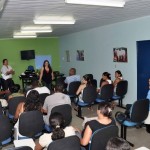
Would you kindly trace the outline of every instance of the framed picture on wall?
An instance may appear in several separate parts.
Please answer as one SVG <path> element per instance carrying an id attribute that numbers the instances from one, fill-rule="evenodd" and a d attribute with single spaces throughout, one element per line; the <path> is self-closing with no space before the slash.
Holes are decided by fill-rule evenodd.
<path id="1" fill-rule="evenodd" d="M 76 60 L 79 61 L 84 61 L 84 50 L 77 50 L 76 56 Z"/>
<path id="2" fill-rule="evenodd" d="M 66 61 L 69 62 L 70 62 L 70 54 L 69 50 L 66 50 Z"/>
<path id="3" fill-rule="evenodd" d="M 123 47 L 119 47 L 121 48 L 113 48 L 113 61 L 116 62 L 128 62 L 127 52 L 127 48 Z"/>

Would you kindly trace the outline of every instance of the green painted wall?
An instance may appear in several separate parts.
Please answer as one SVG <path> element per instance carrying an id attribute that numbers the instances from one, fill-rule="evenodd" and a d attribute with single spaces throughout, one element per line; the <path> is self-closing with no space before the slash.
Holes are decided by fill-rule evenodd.
<path id="1" fill-rule="evenodd" d="M 6 39 L 0 40 L 0 60 L 1 62 L 0 69 L 2 65 L 2 60 L 5 58 L 7 58 L 9 62 L 9 65 L 11 65 L 15 71 L 15 75 L 13 75 L 13 78 L 15 82 L 21 84 L 21 82 L 19 78 L 19 75 L 26 70 L 28 65 L 32 65 L 35 66 L 35 62 L 33 58 L 33 60 L 21 60 L 20 55 L 20 51 L 23 50 L 30 50 L 34 49 L 35 51 L 35 55 L 51 55 L 52 59 L 52 66 L 53 70 L 60 70 L 60 58 L 59 47 L 58 38 L 38 38 L 34 39 Z"/>

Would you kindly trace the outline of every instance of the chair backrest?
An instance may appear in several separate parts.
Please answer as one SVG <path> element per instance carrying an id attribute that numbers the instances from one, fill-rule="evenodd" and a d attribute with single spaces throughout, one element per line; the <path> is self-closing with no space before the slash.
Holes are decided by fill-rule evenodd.
<path id="1" fill-rule="evenodd" d="M 95 86 L 97 89 L 97 81 L 98 80 L 95 79 L 91 80 L 92 87 L 93 86 Z"/>
<path id="2" fill-rule="evenodd" d="M 134 122 L 140 123 L 144 121 L 147 117 L 149 112 L 149 100 L 147 99 L 143 99 L 145 100 L 138 100 L 134 102 L 131 108 L 130 117 L 131 121 Z"/>
<path id="3" fill-rule="evenodd" d="M 69 85 L 69 89 L 68 94 L 71 95 L 76 95 L 76 91 L 77 91 L 81 83 L 80 81 L 73 81 L 75 82 L 71 82 Z"/>
<path id="4" fill-rule="evenodd" d="M 116 91 L 116 95 L 121 96 L 122 96 L 126 95 L 128 88 L 128 81 L 124 80 L 122 81 L 121 81 L 117 84 Z"/>
<path id="5" fill-rule="evenodd" d="M 0 143 L 5 140 L 6 140 L 11 137 L 12 131 L 13 126 L 12 126 L 8 117 L 4 115 L 0 115 Z"/>
<path id="6" fill-rule="evenodd" d="M 39 100 L 42 105 L 43 105 L 47 96 L 49 96 L 49 94 L 47 93 L 41 93 L 43 94 L 39 94 Z"/>
<path id="7" fill-rule="evenodd" d="M 39 133 L 42 132 L 44 125 L 43 116 L 41 112 L 39 111 L 27 111 L 29 112 L 25 112 L 20 115 L 19 120 L 19 131 L 21 135 L 26 136 L 32 138 Z"/>
<path id="8" fill-rule="evenodd" d="M 63 115 L 65 121 L 65 125 L 64 123 L 65 127 L 69 125 L 71 123 L 72 119 L 72 107 L 68 104 L 63 104 L 65 105 L 61 105 L 55 106 L 53 109 L 52 107 L 51 114 L 55 112 L 58 112 Z"/>
<path id="9" fill-rule="evenodd" d="M 80 150 L 80 141 L 78 137 L 76 136 L 69 136 L 71 137 L 66 137 L 62 139 L 54 141 L 51 143 L 50 144 L 48 147 L 48 150 Z"/>
<path id="10" fill-rule="evenodd" d="M 17 96 L 19 97 L 14 97 L 9 100 L 8 103 L 8 109 L 9 115 L 10 113 L 13 117 L 14 116 L 18 105 L 20 102 L 25 102 L 26 101 L 26 97 L 22 96 Z"/>
<path id="11" fill-rule="evenodd" d="M 114 91 L 114 89 L 113 84 L 108 84 L 104 85 L 101 89 L 101 99 L 108 101 L 108 100 L 112 98 Z"/>
<path id="12" fill-rule="evenodd" d="M 20 146 L 22 147 L 18 147 L 11 150 L 33 150 L 31 147 L 27 146 Z"/>
<path id="13" fill-rule="evenodd" d="M 99 129 L 92 134 L 91 141 L 89 145 L 89 150 L 105 150 L 106 148 L 107 143 L 109 139 L 113 137 L 117 137 L 118 135 L 118 127 L 115 125 L 112 125 Z"/>
<path id="14" fill-rule="evenodd" d="M 84 88 L 83 93 L 82 100 L 86 103 L 92 104 L 90 103 L 92 103 L 96 100 L 97 96 L 96 87 L 92 86 L 88 86 Z"/>
<path id="15" fill-rule="evenodd" d="M 2 106 L 0 101 L 0 115 L 3 115 L 3 111 Z"/>

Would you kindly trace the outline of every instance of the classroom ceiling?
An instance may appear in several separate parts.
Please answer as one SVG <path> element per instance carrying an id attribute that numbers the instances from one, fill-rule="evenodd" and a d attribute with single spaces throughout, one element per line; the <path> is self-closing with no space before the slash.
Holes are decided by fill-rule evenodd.
<path id="1" fill-rule="evenodd" d="M 124 8 L 107 7 L 99 6 L 78 5 L 68 4 L 65 3 L 65 0 L 7 0 L 3 10 L 0 13 L 0 38 L 12 38 L 13 36 L 13 32 L 19 31 L 22 25 L 23 26 L 29 26 L 34 25 L 33 21 L 35 17 L 48 15 L 49 16 L 66 16 L 70 15 L 74 17 L 76 21 L 74 25 L 51 25 L 54 32 L 50 33 L 40 33 L 39 32 L 38 37 L 57 37 L 68 34 L 92 28 L 106 25 L 133 19 L 141 17 L 150 15 L 150 0 L 126 0 L 126 3 Z"/>

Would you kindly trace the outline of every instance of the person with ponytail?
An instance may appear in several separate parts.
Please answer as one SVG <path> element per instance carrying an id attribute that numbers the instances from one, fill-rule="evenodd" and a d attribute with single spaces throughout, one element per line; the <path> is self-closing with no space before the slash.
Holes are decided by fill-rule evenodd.
<path id="1" fill-rule="evenodd" d="M 74 135 L 75 135 L 75 129 L 71 126 L 65 127 L 64 129 L 64 122 L 65 122 L 63 117 L 60 113 L 54 112 L 56 113 L 51 114 L 49 120 L 49 122 L 52 128 L 52 133 L 46 133 L 42 135 L 39 139 L 39 142 L 36 144 L 35 149 L 36 150 L 43 150 L 44 147 L 44 150 L 46 150 L 51 142 L 55 141 L 59 139 L 64 139 L 62 138 L 68 137 Z"/>
<path id="2" fill-rule="evenodd" d="M 115 71 L 115 79 L 113 83 L 113 84 L 115 88 L 119 82 L 123 80 L 122 74 L 120 70 L 116 70 L 118 71 Z"/>
<path id="3" fill-rule="evenodd" d="M 100 103 L 99 103 L 97 111 L 97 117 L 98 115 L 97 119 L 92 120 L 86 123 L 85 124 L 83 132 L 82 130 L 82 135 L 83 135 L 81 139 L 80 140 L 81 145 L 84 146 L 85 146 L 86 150 L 88 147 L 88 145 L 90 141 L 92 134 L 97 130 L 103 128 L 107 126 L 114 125 L 116 125 L 115 121 L 112 117 L 112 107 L 110 103 L 106 102 L 102 102 Z"/>

